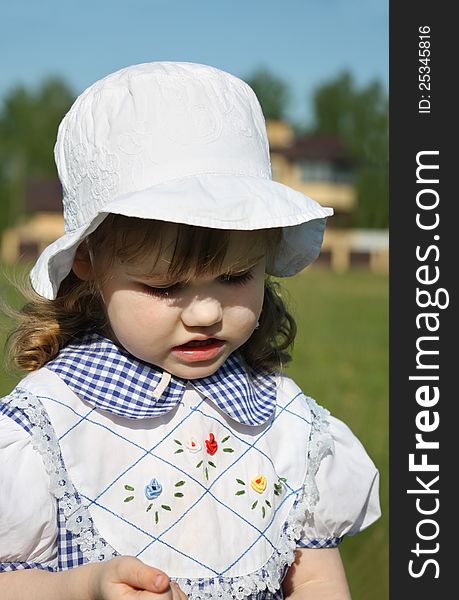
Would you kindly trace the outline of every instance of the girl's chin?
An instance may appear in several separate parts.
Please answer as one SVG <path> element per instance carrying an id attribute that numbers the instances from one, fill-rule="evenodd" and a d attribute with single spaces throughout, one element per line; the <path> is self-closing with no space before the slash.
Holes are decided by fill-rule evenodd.
<path id="1" fill-rule="evenodd" d="M 170 372 L 174 376 L 185 379 L 196 379 L 210 376 L 216 372 L 228 357 L 226 355 L 218 358 L 218 360 L 213 360 L 196 362 L 192 362 L 185 364 L 173 364 L 170 368 L 164 367 L 166 371 Z"/>

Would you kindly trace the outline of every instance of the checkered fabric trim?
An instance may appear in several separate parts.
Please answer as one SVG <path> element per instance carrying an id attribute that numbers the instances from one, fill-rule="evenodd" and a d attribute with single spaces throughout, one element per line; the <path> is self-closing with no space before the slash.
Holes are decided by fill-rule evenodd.
<path id="1" fill-rule="evenodd" d="M 54 568 L 49 566 L 45 566 L 40 563 L 32 562 L 11 562 L 9 563 L 0 563 L 0 573 L 3 572 L 15 571 L 19 570 L 36 568 L 53 572 L 56 570 Z"/>
<path id="2" fill-rule="evenodd" d="M 210 398 L 223 412 L 233 419 L 241 423 L 249 425 L 259 425 L 266 422 L 273 414 L 276 406 L 276 386 L 274 377 L 265 372 L 260 371 L 249 377 L 240 359 L 234 354 L 229 357 L 218 371 L 208 377 L 190 381 L 191 385 L 205 396 Z"/>
<path id="3" fill-rule="evenodd" d="M 10 407 L 9 404 L 5 403 L 2 400 L 0 403 L 0 414 L 3 414 L 9 417 L 24 429 L 29 435 L 31 431 L 30 425 L 30 421 L 23 412 L 18 409 L 14 407 Z"/>
<path id="4" fill-rule="evenodd" d="M 66 520 L 62 506 L 61 506 L 64 499 L 60 500 L 57 500 L 58 506 L 57 516 L 58 532 L 57 540 L 58 544 L 58 571 L 65 570 L 82 565 L 86 562 L 82 552 L 79 546 L 75 541 L 74 536 L 66 529 Z M 81 503 L 81 499 L 77 496 Z"/>
<path id="5" fill-rule="evenodd" d="M 187 381 L 173 376 L 158 399 L 153 394 L 163 380 L 163 371 L 137 359 L 111 341 L 95 332 L 87 332 L 79 339 L 62 349 L 57 357 L 45 366 L 58 374 L 74 393 L 93 407 L 121 416 L 136 419 L 160 416 L 172 410 L 180 401 L 186 389 Z M 192 386 L 212 401 L 227 415 L 239 422 L 248 425 L 259 425 L 266 422 L 274 412 L 276 404 L 276 385 L 274 377 L 261 370 L 249 377 L 242 360 L 237 354 L 232 354 L 215 374 L 205 378 L 190 380 Z"/>
<path id="6" fill-rule="evenodd" d="M 332 548 L 338 546 L 342 541 L 344 537 L 329 537 L 331 538 L 326 538 L 306 540 L 301 540 L 296 542 L 297 548 Z"/>

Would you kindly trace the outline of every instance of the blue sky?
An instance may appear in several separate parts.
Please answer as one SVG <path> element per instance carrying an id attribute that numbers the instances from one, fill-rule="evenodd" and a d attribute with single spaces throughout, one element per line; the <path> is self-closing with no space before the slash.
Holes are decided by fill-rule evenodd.
<path id="1" fill-rule="evenodd" d="M 265 66 L 284 79 L 291 86 L 292 98 L 289 115 L 296 120 L 307 120 L 310 113 L 309 94 L 318 84 L 335 76 L 343 69 L 351 69 L 359 86 L 377 78 L 388 86 L 388 0 L 91 0 L 11 0 L 0 5 L 0 100 L 16 84 L 36 85 L 47 75 L 62 75 L 77 94 L 104 75 L 130 64 L 155 60 L 184 60 L 211 64 L 242 77 L 249 75 L 258 67 Z"/>

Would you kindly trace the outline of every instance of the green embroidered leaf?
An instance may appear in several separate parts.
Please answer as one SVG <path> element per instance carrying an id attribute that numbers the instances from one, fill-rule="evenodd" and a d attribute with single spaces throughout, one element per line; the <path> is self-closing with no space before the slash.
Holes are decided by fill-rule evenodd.
<path id="1" fill-rule="evenodd" d="M 266 507 L 262 506 L 262 518 L 265 518 L 266 512 L 265 508 Z"/>
<path id="2" fill-rule="evenodd" d="M 205 475 L 207 480 L 209 479 L 207 466 L 205 469 Z"/>
<path id="3" fill-rule="evenodd" d="M 241 490 L 237 492 L 234 494 L 238 496 L 245 494 L 245 490 Z"/>
<path id="4" fill-rule="evenodd" d="M 281 478 L 280 476 L 279 481 L 281 481 L 285 483 L 287 482 L 287 479 L 282 477 Z"/>
<path id="5" fill-rule="evenodd" d="M 124 488 L 125 490 L 130 491 L 134 491 L 134 487 L 133 487 L 129 485 L 125 485 Z"/>
<path id="6" fill-rule="evenodd" d="M 179 449 L 174 452 L 175 454 L 184 452 L 184 451 L 183 449 Z"/>
<path id="7" fill-rule="evenodd" d="M 183 497 L 184 495 L 183 493 L 179 492 L 178 492 L 173 495 L 176 497 Z"/>
<path id="8" fill-rule="evenodd" d="M 151 503 L 150 503 L 146 510 L 146 512 L 150 511 L 151 507 L 152 509 L 153 504 Z"/>
<path id="9" fill-rule="evenodd" d="M 186 482 L 183 480 L 180 481 L 175 484 L 175 487 L 179 487 L 184 485 Z"/>
<path id="10" fill-rule="evenodd" d="M 223 439 L 221 443 L 225 443 L 230 437 L 229 435 Z"/>
<path id="11" fill-rule="evenodd" d="M 258 501 L 257 499 L 252 505 L 251 508 L 252 510 L 255 509 L 256 505 L 257 507 Z"/>
<path id="12" fill-rule="evenodd" d="M 199 468 L 203 463 L 202 459 L 196 466 L 196 468 Z"/>
<path id="13" fill-rule="evenodd" d="M 129 502 L 133 500 L 134 498 L 134 496 L 130 496 L 126 498 L 125 497 L 124 502 Z"/>
<path id="14" fill-rule="evenodd" d="M 167 505 L 161 505 L 161 508 L 165 509 L 163 510 L 171 511 L 171 507 Z"/>
<path id="15" fill-rule="evenodd" d="M 280 495 L 280 492 L 277 490 L 275 490 L 274 493 L 277 497 L 278 496 Z"/>
<path id="16" fill-rule="evenodd" d="M 245 485 L 245 482 L 244 481 L 240 479 L 236 479 L 237 482 L 242 485 Z"/>
<path id="17" fill-rule="evenodd" d="M 223 450 L 224 452 L 228 452 L 230 453 L 234 452 L 234 450 L 230 448 L 224 448 Z"/>
<path id="18" fill-rule="evenodd" d="M 155 523 L 157 524 L 159 520 L 159 518 L 158 511 L 155 511 Z"/>
<path id="19" fill-rule="evenodd" d="M 213 467 L 216 468 L 216 466 L 213 462 L 209 461 L 208 460 L 208 464 Z"/>
<path id="20" fill-rule="evenodd" d="M 265 500 L 265 502 L 270 509 L 271 507 L 271 503 L 267 500 Z"/>
<path id="21" fill-rule="evenodd" d="M 182 444 L 179 440 L 175 439 L 174 438 L 174 442 L 179 445 L 182 446 Z"/>

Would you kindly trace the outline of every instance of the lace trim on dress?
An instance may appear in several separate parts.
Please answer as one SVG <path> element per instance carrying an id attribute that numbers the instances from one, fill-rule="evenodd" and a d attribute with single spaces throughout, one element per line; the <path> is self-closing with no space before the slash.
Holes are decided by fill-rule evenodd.
<path id="1" fill-rule="evenodd" d="M 59 507 L 65 518 L 65 526 L 68 532 L 72 534 L 74 541 L 84 555 L 84 562 L 93 562 L 107 560 L 118 555 L 99 534 L 95 528 L 87 508 L 83 503 L 68 476 L 61 454 L 58 440 L 44 408 L 34 395 L 20 388 L 16 388 L 9 396 L 3 399 L 4 403 L 22 410 L 30 422 L 30 429 L 31 441 L 34 448 L 41 456 L 46 470 L 50 478 L 50 490 L 59 502 Z"/>

